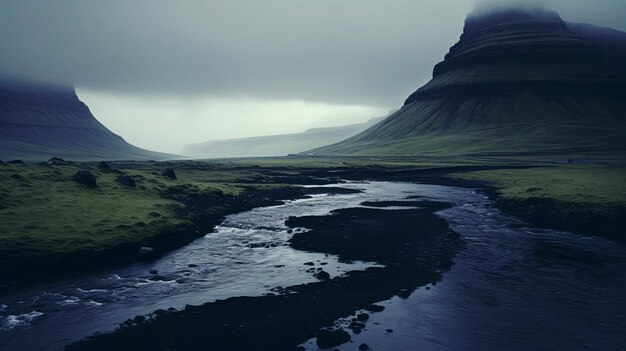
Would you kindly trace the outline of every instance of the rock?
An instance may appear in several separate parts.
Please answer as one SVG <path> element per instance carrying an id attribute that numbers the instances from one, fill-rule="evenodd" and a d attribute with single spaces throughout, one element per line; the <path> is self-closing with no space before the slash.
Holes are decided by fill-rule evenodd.
<path id="1" fill-rule="evenodd" d="M 136 185 L 135 179 L 130 176 L 126 175 L 120 175 L 116 177 L 116 181 L 121 184 L 127 186 L 131 187 L 135 187 Z"/>
<path id="2" fill-rule="evenodd" d="M 109 172 L 113 169 L 112 168 L 107 162 L 103 161 L 101 161 L 97 166 L 98 169 L 104 172 Z"/>
<path id="3" fill-rule="evenodd" d="M 177 180 L 177 177 L 173 168 L 167 168 L 160 174 L 163 176 L 170 179 L 171 180 Z"/>
<path id="4" fill-rule="evenodd" d="M 365 313 L 362 313 L 357 315 L 357 319 L 361 321 L 365 321 L 369 319 L 369 314 Z"/>
<path id="5" fill-rule="evenodd" d="M 197 264 L 188 264 L 188 267 L 193 268 L 193 267 L 197 267 Z"/>
<path id="6" fill-rule="evenodd" d="M 383 306 L 372 304 L 373 305 L 366 306 L 364 309 L 370 312 L 381 312 L 386 308 Z"/>
<path id="7" fill-rule="evenodd" d="M 61 159 L 63 158 L 55 157 L 51 157 L 47 162 L 48 165 L 61 165 L 66 164 L 65 160 Z"/>
<path id="8" fill-rule="evenodd" d="M 313 262 L 305 262 L 304 265 L 312 266 L 315 265 Z"/>
<path id="9" fill-rule="evenodd" d="M 393 329 L 386 329 L 386 332 L 389 333 L 393 333 Z"/>
<path id="10" fill-rule="evenodd" d="M 141 323 L 145 321 L 147 319 L 143 316 L 136 316 L 133 320 L 133 322 L 137 323 Z"/>
<path id="11" fill-rule="evenodd" d="M 155 251 L 154 250 L 152 247 L 146 247 L 148 246 L 139 248 L 138 252 L 138 256 L 141 257 L 143 257 L 151 254 Z"/>
<path id="12" fill-rule="evenodd" d="M 358 327 L 354 327 L 353 329 L 352 327 L 352 332 L 355 334 L 360 334 L 362 330 L 362 328 Z"/>
<path id="13" fill-rule="evenodd" d="M 96 180 L 96 176 L 92 173 L 89 171 L 82 169 L 78 171 L 77 171 L 75 175 L 73 176 L 73 180 L 77 182 L 85 185 L 90 188 L 95 188 L 97 185 Z"/>
<path id="14" fill-rule="evenodd" d="M 358 328 L 363 329 L 365 328 L 365 324 L 356 321 L 352 321 L 349 325 L 348 327 L 351 329 Z"/>
<path id="15" fill-rule="evenodd" d="M 351 340 L 350 334 L 342 329 L 330 330 L 322 329 L 317 332 L 316 344 L 321 348 L 329 348 L 333 347 L 338 346 Z"/>
<path id="16" fill-rule="evenodd" d="M 360 346 L 359 344 L 359 350 L 362 351 L 370 350 L 370 348 L 368 344 L 364 343 L 363 342 Z"/>
<path id="17" fill-rule="evenodd" d="M 16 164 L 25 165 L 25 163 L 21 160 L 17 159 L 19 160 L 12 160 L 7 162 L 7 164 Z"/>
<path id="18" fill-rule="evenodd" d="M 316 278 L 320 280 L 326 280 L 330 279 L 330 277 L 329 273 L 326 272 L 322 270 L 323 271 L 320 271 L 316 274 L 315 275 Z"/>

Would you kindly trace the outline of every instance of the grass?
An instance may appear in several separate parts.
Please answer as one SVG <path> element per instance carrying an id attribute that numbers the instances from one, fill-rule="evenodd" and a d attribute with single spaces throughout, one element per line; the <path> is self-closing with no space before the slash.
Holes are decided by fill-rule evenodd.
<path id="1" fill-rule="evenodd" d="M 154 243 L 166 250 L 184 244 L 194 238 L 179 239 L 183 232 L 206 229 L 206 224 L 219 220 L 223 215 L 252 206 L 263 205 L 256 200 L 266 197 L 267 191 L 251 200 L 250 195 L 240 196 L 249 189 L 268 191 L 286 188 L 291 176 L 296 182 L 305 170 L 321 171 L 344 168 L 359 172 L 360 167 L 419 168 L 485 164 L 480 160 L 449 159 L 439 162 L 425 158 L 321 157 L 291 157 L 287 158 L 255 158 L 205 161 L 137 162 L 116 162 L 110 164 L 136 180 L 136 187 L 128 187 L 116 182 L 117 173 L 100 171 L 94 163 L 66 163 L 55 165 L 0 164 L 0 267 L 12 267 L 13 263 L 23 261 L 41 263 L 79 253 L 101 253 L 101 260 L 108 260 L 115 248 L 126 247 L 125 256 L 136 256 L 137 248 Z M 498 169 L 452 174 L 448 177 L 466 180 L 486 182 L 497 190 L 500 207 L 530 221 L 539 217 L 544 219 L 539 224 L 550 226 L 556 222 L 572 224 L 568 230 L 580 228 L 594 230 L 609 222 L 618 225 L 609 236 L 617 236 L 626 213 L 626 166 L 590 165 L 558 165 L 518 169 Z M 97 187 L 92 189 L 73 181 L 72 176 L 81 168 L 88 168 L 97 176 Z M 175 168 L 178 180 L 167 179 L 160 174 L 165 167 Z M 195 201 L 195 207 L 191 210 L 190 199 Z"/>
<path id="2" fill-rule="evenodd" d="M 626 237 L 623 232 L 626 225 L 626 165 L 560 165 L 556 166 L 520 169 L 492 170 L 451 174 L 450 177 L 461 179 L 485 182 L 496 189 L 496 205 L 504 211 L 541 226 L 593 235 L 598 235 L 617 241 L 626 243 Z"/>
<path id="3" fill-rule="evenodd" d="M 79 250 L 100 250 L 127 242 L 135 242 L 173 227 L 186 224 L 186 220 L 176 217 L 174 210 L 181 205 L 160 195 L 163 190 L 180 183 L 146 171 L 124 170 L 127 174 L 133 176 L 137 182 L 135 189 L 115 182 L 116 173 L 104 173 L 95 169 L 90 170 L 97 176 L 98 186 L 94 190 L 71 180 L 73 175 L 79 168 L 78 164 L 57 166 L 23 165 L 10 165 L 0 166 L 0 191 L 2 195 L 0 201 L 0 254 L 23 255 L 29 256 L 38 255 L 61 254 Z"/>
<path id="4" fill-rule="evenodd" d="M 504 198 L 522 200 L 533 198 L 553 199 L 565 202 L 578 203 L 584 203 L 590 206 L 626 206 L 626 167 L 622 166 L 592 165 L 558 165 L 554 166 L 517 169 L 489 170 L 473 172 L 452 174 L 451 177 L 468 180 L 477 180 L 484 181 L 497 188 L 499 195 Z"/>

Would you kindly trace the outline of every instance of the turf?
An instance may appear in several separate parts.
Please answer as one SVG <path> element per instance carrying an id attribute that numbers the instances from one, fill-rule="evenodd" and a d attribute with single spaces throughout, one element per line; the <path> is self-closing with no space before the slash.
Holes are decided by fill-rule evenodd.
<path id="1" fill-rule="evenodd" d="M 626 243 L 624 232 L 626 223 L 626 167 L 614 165 L 560 165 L 558 166 L 485 171 L 451 174 L 457 179 L 485 182 L 495 189 L 496 206 L 502 210 L 539 226 L 575 232 L 583 234 L 602 236 L 615 241 Z"/>
<path id="2" fill-rule="evenodd" d="M 626 167 L 622 166 L 594 165 L 558 165 L 554 166 L 517 169 L 491 170 L 453 174 L 452 177 L 461 179 L 485 181 L 498 188 L 498 192 L 503 198 L 523 200 L 533 198 L 553 199 L 566 202 L 584 203 L 590 206 L 601 206 L 605 207 L 618 206 L 626 206 Z"/>
<path id="3" fill-rule="evenodd" d="M 136 179 L 138 185 L 133 188 L 122 185 L 115 181 L 117 173 L 104 173 L 95 169 L 90 170 L 97 176 L 97 188 L 92 189 L 71 180 L 73 175 L 79 168 L 78 164 L 57 166 L 21 165 L 0 165 L 0 218 L 0 255 L 37 255 L 61 254 L 79 250 L 100 250 L 126 242 L 136 242 L 172 227 L 184 224 L 185 220 L 176 217 L 174 210 L 181 205 L 162 197 L 161 193 L 168 188 L 184 182 L 174 181 L 150 172 L 134 170 L 124 170 Z"/>

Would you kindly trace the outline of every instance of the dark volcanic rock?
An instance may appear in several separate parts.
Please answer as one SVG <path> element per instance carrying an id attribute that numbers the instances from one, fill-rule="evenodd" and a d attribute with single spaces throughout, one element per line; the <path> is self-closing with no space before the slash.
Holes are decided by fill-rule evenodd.
<path id="1" fill-rule="evenodd" d="M 98 169 L 104 172 L 110 172 L 112 169 L 108 162 L 102 161 L 97 165 L 97 167 Z"/>
<path id="2" fill-rule="evenodd" d="M 171 180 L 177 180 L 177 177 L 173 168 L 167 168 L 160 174 L 163 176 L 170 179 Z"/>
<path id="3" fill-rule="evenodd" d="M 57 157 L 51 157 L 47 162 L 47 164 L 52 165 L 63 165 L 68 163 L 61 158 Z"/>
<path id="4" fill-rule="evenodd" d="M 326 280 L 330 279 L 330 277 L 329 273 L 326 272 L 322 270 L 315 274 L 315 277 L 320 280 Z"/>
<path id="5" fill-rule="evenodd" d="M 135 187 L 136 185 L 135 179 L 133 177 L 126 175 L 120 175 L 116 177 L 116 181 L 121 184 L 127 186 L 131 187 Z"/>
<path id="6" fill-rule="evenodd" d="M 338 346 L 351 340 L 350 334 L 341 329 L 331 330 L 322 329 L 318 331 L 316 336 L 317 338 L 316 342 L 319 347 L 324 348 L 328 348 Z"/>
<path id="7" fill-rule="evenodd" d="M 92 173 L 90 171 L 81 169 L 82 170 L 77 171 L 75 175 L 73 176 L 73 180 L 82 184 L 86 185 L 87 187 L 94 188 L 97 186 L 96 181 L 96 176 Z"/>
<path id="8" fill-rule="evenodd" d="M 336 278 L 312 283 L 286 287 L 278 294 L 272 293 L 258 297 L 235 297 L 198 306 L 187 306 L 184 311 L 161 314 L 140 324 L 130 323 L 112 333 L 98 335 L 68 346 L 66 350 L 157 349 L 195 350 L 201 349 L 266 350 L 289 350 L 315 336 L 315 331 L 333 325 L 336 320 L 349 316 L 379 301 L 387 300 L 408 289 L 412 290 L 440 279 L 443 272 L 451 266 L 451 260 L 461 244 L 458 234 L 451 232 L 446 222 L 432 212 L 440 206 L 396 211 L 358 208 L 341 210 L 326 216 L 309 216 L 289 219 L 288 224 L 310 228 L 308 233 L 295 233 L 290 246 L 311 251 L 337 254 L 343 260 L 359 260 L 380 262 L 385 267 L 373 267 L 363 271 L 353 271 Z M 349 341 L 351 335 L 344 330 L 320 332 L 317 336 L 320 347 L 333 347 Z M 364 324 L 356 320 L 351 331 L 358 332 Z"/>

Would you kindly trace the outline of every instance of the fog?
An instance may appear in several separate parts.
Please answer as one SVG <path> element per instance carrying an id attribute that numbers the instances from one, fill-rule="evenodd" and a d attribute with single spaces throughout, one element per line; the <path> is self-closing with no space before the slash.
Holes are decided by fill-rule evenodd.
<path id="1" fill-rule="evenodd" d="M 16 79 L 73 84 L 99 120 L 132 143 L 157 150 L 175 152 L 188 142 L 295 131 L 308 127 L 337 125 L 365 120 L 402 105 L 407 96 L 431 77 L 432 68 L 459 38 L 465 16 L 475 7 L 471 0 L 410 0 L 366 1 L 360 0 L 186 1 L 120 0 L 48 1 L 40 0 L 24 1 L 2 0 L 0 4 L 0 32 L 2 43 L 0 59 L 0 79 Z M 622 0 L 545 0 L 545 5 L 559 11 L 565 20 L 598 24 L 626 30 L 626 8 Z M 500 6 L 501 0 L 479 4 L 486 7 Z"/>

